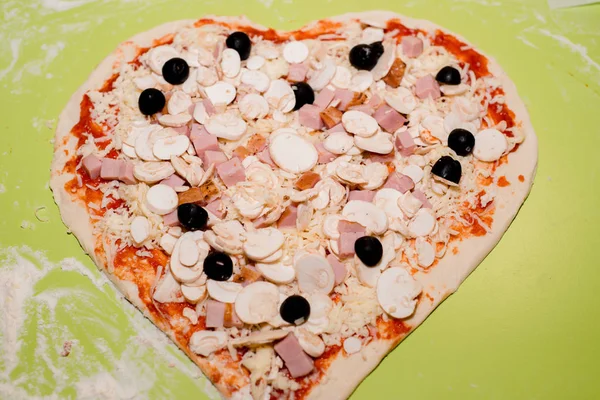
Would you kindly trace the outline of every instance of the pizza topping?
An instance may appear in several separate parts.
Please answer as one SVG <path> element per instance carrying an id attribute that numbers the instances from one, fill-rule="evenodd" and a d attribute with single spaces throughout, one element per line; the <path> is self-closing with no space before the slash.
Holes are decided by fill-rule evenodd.
<path id="1" fill-rule="evenodd" d="M 186 152 L 190 145 L 190 142 L 188 137 L 184 135 L 177 135 L 177 136 L 161 138 L 157 140 L 154 144 L 153 149 L 153 153 L 155 157 L 161 160 L 169 160 L 173 157 L 177 157 L 182 155 Z"/>
<path id="2" fill-rule="evenodd" d="M 314 370 L 314 363 L 310 356 L 305 353 L 296 337 L 293 333 L 289 333 L 286 337 L 274 346 L 275 350 L 284 362 L 292 377 L 293 378 L 297 378 L 308 375 L 310 373 Z"/>
<path id="3" fill-rule="evenodd" d="M 229 78 L 233 78 L 237 76 L 240 72 L 241 68 L 241 61 L 240 54 L 234 49 L 229 48 L 222 51 L 221 57 L 221 69 L 225 77 Z"/>
<path id="4" fill-rule="evenodd" d="M 189 66 L 185 60 L 176 56 L 175 58 L 172 58 L 165 62 L 162 68 L 162 73 L 164 80 L 173 85 L 179 85 L 184 83 L 188 79 L 190 72 Z"/>
<path id="5" fill-rule="evenodd" d="M 174 277 L 181 283 L 191 283 L 197 281 L 202 276 L 203 270 L 202 265 L 205 258 L 208 254 L 210 249 L 207 243 L 201 240 L 197 242 L 197 246 L 196 247 L 198 256 L 197 257 L 184 254 L 182 258 L 187 259 L 196 258 L 197 261 L 189 267 L 181 263 L 182 251 L 188 251 L 189 249 L 186 244 L 182 250 L 182 245 L 189 240 L 194 240 L 193 233 L 186 233 L 179 238 L 175 244 L 170 262 L 170 269 Z"/>
<path id="6" fill-rule="evenodd" d="M 158 184 L 149 189 L 146 195 L 146 204 L 151 211 L 159 215 L 165 215 L 171 213 L 177 208 L 178 202 L 177 194 L 174 189 L 166 185 Z"/>
<path id="7" fill-rule="evenodd" d="M 229 35 L 226 40 L 226 46 L 238 52 L 241 60 L 247 60 L 250 56 L 252 44 L 250 38 L 245 32 L 238 31 Z"/>
<path id="8" fill-rule="evenodd" d="M 376 66 L 379 59 L 383 53 L 383 47 L 381 42 L 375 42 L 371 44 L 361 44 L 354 46 L 351 50 L 349 54 L 349 60 L 352 65 L 359 70 L 366 70 L 370 71 Z"/>
<path id="9" fill-rule="evenodd" d="M 402 51 L 406 56 L 410 58 L 414 58 L 418 57 L 422 54 L 424 46 L 423 44 L 423 40 L 417 37 L 411 36 L 406 36 L 402 38 L 401 47 Z"/>
<path id="10" fill-rule="evenodd" d="M 177 217 L 180 223 L 187 229 L 193 231 L 203 229 L 206 225 L 208 221 L 208 214 L 206 210 L 200 206 L 191 202 L 189 203 L 180 204 L 177 208 Z"/>
<path id="11" fill-rule="evenodd" d="M 246 67 L 250 70 L 258 70 L 262 68 L 265 64 L 265 58 L 261 56 L 255 55 L 257 56 L 252 56 L 248 58 L 246 65 Z"/>
<path id="12" fill-rule="evenodd" d="M 432 214 L 430 210 L 425 209 L 421 209 L 417 211 L 415 216 L 409 224 L 408 228 L 411 234 L 416 237 L 421 237 L 429 235 L 434 229 L 436 225 L 436 219 Z"/>
<path id="13" fill-rule="evenodd" d="M 281 305 L 279 310 L 281 315 L 282 319 L 291 324 L 300 325 L 307 321 L 310 315 L 310 305 L 308 301 L 303 297 L 299 295 L 293 295 L 286 298 Z"/>
<path id="14" fill-rule="evenodd" d="M 331 153 L 339 155 L 346 154 L 354 145 L 354 138 L 350 135 L 345 132 L 335 132 L 330 134 L 329 134 L 323 142 L 323 147 Z"/>
<path id="15" fill-rule="evenodd" d="M 309 54 L 309 50 L 307 46 L 303 42 L 299 41 L 293 41 L 286 44 L 283 49 L 283 56 L 286 61 L 291 64 L 297 64 L 301 63 L 305 61 Z"/>
<path id="16" fill-rule="evenodd" d="M 422 238 L 417 238 L 415 245 L 417 252 L 417 259 L 418 265 L 424 268 L 430 267 L 433 263 L 435 259 L 435 250 L 431 243 Z"/>
<path id="17" fill-rule="evenodd" d="M 447 85 L 459 85 L 461 82 L 461 77 L 460 73 L 456 68 L 449 66 L 445 66 L 437 73 L 435 78 L 439 83 Z"/>
<path id="18" fill-rule="evenodd" d="M 244 251 L 247 257 L 253 260 L 259 261 L 263 260 L 272 255 L 280 249 L 284 242 L 284 236 L 280 231 L 274 228 L 262 228 L 264 229 L 259 229 L 253 232 L 247 232 L 245 238 L 246 239 L 243 246 Z"/>
<path id="19" fill-rule="evenodd" d="M 335 75 L 337 68 L 335 62 L 330 59 L 326 59 L 323 63 L 322 67 L 314 72 L 310 78 L 308 83 L 313 89 L 318 91 L 324 89 L 331 81 Z"/>
<path id="20" fill-rule="evenodd" d="M 268 280 L 274 283 L 279 284 L 287 284 L 292 282 L 295 278 L 295 271 L 292 266 L 283 264 L 279 262 L 271 263 L 260 263 L 260 262 L 256 264 L 256 269 Z"/>
<path id="21" fill-rule="evenodd" d="M 206 357 L 218 350 L 224 348 L 226 345 L 228 337 L 227 333 L 223 331 L 197 331 L 192 334 L 189 343 L 189 348 L 194 353 Z"/>
<path id="22" fill-rule="evenodd" d="M 181 291 L 186 301 L 192 304 L 196 304 L 204 300 L 207 295 L 207 291 L 206 286 L 190 286 L 183 284 L 181 287 Z"/>
<path id="23" fill-rule="evenodd" d="M 491 128 L 480 131 L 475 137 L 475 144 L 473 148 L 473 155 L 479 160 L 487 162 L 497 161 L 508 149 L 508 144 L 505 136 L 496 129 Z"/>
<path id="24" fill-rule="evenodd" d="M 355 135 L 363 137 L 370 137 L 374 135 L 378 130 L 378 123 L 374 118 L 367 114 L 363 112 L 351 110 L 344 113 L 342 117 L 342 122 L 344 127 L 346 131 Z"/>
<path id="25" fill-rule="evenodd" d="M 313 90 L 310 85 L 304 82 L 299 82 L 291 86 L 295 97 L 295 105 L 293 109 L 296 110 L 302 109 L 304 105 L 309 104 L 313 104 L 315 100 L 315 95 Z"/>
<path id="26" fill-rule="evenodd" d="M 354 143 L 357 148 L 377 154 L 388 154 L 392 152 L 394 148 L 394 144 L 392 140 L 393 136 L 391 134 L 378 130 L 375 134 L 369 137 L 362 137 L 357 134 L 354 138 Z"/>
<path id="27" fill-rule="evenodd" d="M 372 203 L 358 200 L 354 200 L 348 202 L 344 207 L 342 211 L 343 217 L 349 221 L 357 222 L 361 225 L 366 227 L 368 231 L 378 235 L 384 233 L 388 227 L 388 220 L 385 212 Z"/>
<path id="28" fill-rule="evenodd" d="M 232 304 L 236 302 L 236 300 L 243 288 L 241 284 L 233 282 L 222 281 L 209 279 L 207 282 L 206 286 L 208 293 L 211 298 L 224 303 Z"/>
<path id="29" fill-rule="evenodd" d="M 376 237 L 370 236 L 363 236 L 354 243 L 356 256 L 360 259 L 362 263 L 369 267 L 376 266 L 380 261 L 382 257 L 383 253 L 383 248 L 381 242 Z"/>
<path id="30" fill-rule="evenodd" d="M 152 71 L 156 74 L 162 74 L 164 64 L 169 60 L 173 58 L 179 57 L 179 53 L 172 47 L 168 45 L 163 45 L 152 48 L 148 53 L 148 64 Z"/>
<path id="31" fill-rule="evenodd" d="M 475 145 L 475 138 L 472 133 L 464 129 L 458 128 L 452 130 L 448 137 L 448 146 L 458 155 L 463 157 L 471 154 Z"/>
<path id="32" fill-rule="evenodd" d="M 237 92 L 236 88 L 232 84 L 227 82 L 219 81 L 212 85 L 205 88 L 205 92 L 212 104 L 216 106 L 223 105 L 228 105 L 233 102 L 236 96 Z"/>
<path id="33" fill-rule="evenodd" d="M 310 356 L 314 358 L 318 358 L 324 353 L 326 348 L 325 344 L 321 338 L 317 335 L 313 333 L 302 327 L 298 327 L 300 328 L 295 329 L 294 334 L 298 341 L 301 348 Z"/>
<path id="34" fill-rule="evenodd" d="M 393 267 L 384 271 L 379 278 L 377 285 L 377 298 L 384 311 L 394 318 L 406 318 L 413 314 L 417 302 L 415 299 L 421 292 L 421 287 L 417 281 L 403 268 L 397 267 Z"/>
<path id="35" fill-rule="evenodd" d="M 164 94 L 160 90 L 152 88 L 148 88 L 143 91 L 140 95 L 138 101 L 138 106 L 142 114 L 147 115 L 152 115 L 162 110 L 166 104 L 166 100 Z"/>
<path id="36" fill-rule="evenodd" d="M 220 252 L 214 252 L 207 255 L 203 263 L 203 270 L 209 279 L 216 281 L 227 281 L 233 274 L 233 264 L 231 258 L 227 254 Z"/>
<path id="37" fill-rule="evenodd" d="M 362 344 L 361 340 L 356 337 L 350 337 L 346 339 L 345 339 L 343 343 L 343 347 L 347 354 L 351 355 L 352 354 L 357 353 L 361 350 L 362 346 Z"/>
<path id="38" fill-rule="evenodd" d="M 150 223 L 146 217 L 142 216 L 136 216 L 131 223 L 130 232 L 132 236 L 134 244 L 138 246 L 142 245 L 143 242 L 149 237 L 150 231 Z"/>
<path id="39" fill-rule="evenodd" d="M 279 290 L 274 284 L 266 282 L 254 282 L 242 289 L 238 295 L 235 302 L 235 310 L 240 319 L 245 323 L 254 325 L 269 321 L 278 314 L 279 298 Z"/>
<path id="40" fill-rule="evenodd" d="M 433 76 L 429 74 L 417 80 L 415 84 L 415 93 L 420 99 L 424 100 L 428 98 L 435 100 L 441 96 L 440 88 L 438 83 Z"/>
<path id="41" fill-rule="evenodd" d="M 298 174 L 311 170 L 317 162 L 318 158 L 318 154 L 313 144 L 308 141 L 304 138 L 296 134 L 291 130 L 280 130 L 273 133 L 270 140 L 269 148 L 269 152 L 272 159 L 280 168 L 288 172 Z"/>
<path id="42" fill-rule="evenodd" d="M 460 181 L 462 173 L 462 168 L 460 162 L 456 160 L 449 156 L 443 156 L 435 163 L 431 170 L 432 174 L 437 177 L 442 179 L 442 182 L 446 182 L 451 185 L 457 185 Z"/>

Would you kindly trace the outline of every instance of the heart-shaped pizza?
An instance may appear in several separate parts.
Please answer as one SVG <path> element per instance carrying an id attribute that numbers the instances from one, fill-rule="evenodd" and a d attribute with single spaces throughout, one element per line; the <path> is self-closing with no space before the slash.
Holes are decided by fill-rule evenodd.
<path id="1" fill-rule="evenodd" d="M 380 11 L 336 16 L 290 32 L 267 29 L 242 18 L 212 17 L 166 24 L 131 38 L 101 63 L 67 105 L 57 127 L 51 185 L 63 219 L 98 266 L 136 307 L 164 332 L 200 367 L 227 399 L 345 399 L 363 378 L 446 297 L 451 295 L 501 238 L 530 190 L 537 162 L 537 141 L 524 106 L 514 85 L 495 62 L 457 36 L 431 23 Z"/>

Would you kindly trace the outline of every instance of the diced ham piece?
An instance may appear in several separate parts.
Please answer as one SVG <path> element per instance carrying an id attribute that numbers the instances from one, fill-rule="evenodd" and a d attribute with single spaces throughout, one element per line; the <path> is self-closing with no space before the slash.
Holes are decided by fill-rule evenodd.
<path id="1" fill-rule="evenodd" d="M 221 199 L 217 199 L 207 204 L 204 208 L 215 216 L 220 219 L 222 219 L 226 213 L 226 211 L 221 209 L 222 203 Z"/>
<path id="2" fill-rule="evenodd" d="M 305 80 L 309 69 L 307 65 L 305 64 L 294 63 L 289 66 L 289 70 L 288 74 L 287 79 L 292 82 L 301 82 Z"/>
<path id="3" fill-rule="evenodd" d="M 159 183 L 164 184 L 173 188 L 182 186 L 186 184 L 186 181 L 182 178 L 177 175 L 178 174 L 173 174 L 168 178 L 164 179 Z"/>
<path id="4" fill-rule="evenodd" d="M 399 58 L 394 60 L 391 68 L 387 75 L 383 79 L 383 81 L 392 88 L 396 88 L 400 86 L 406 70 L 406 64 Z"/>
<path id="5" fill-rule="evenodd" d="M 409 177 L 405 175 L 401 174 L 397 172 L 393 172 L 388 178 L 386 182 L 383 187 L 385 188 L 389 188 L 397 190 L 403 194 L 410 190 L 414 189 L 414 181 Z"/>
<path id="6" fill-rule="evenodd" d="M 335 285 L 339 285 L 341 283 L 345 280 L 347 274 L 347 270 L 345 265 L 338 260 L 333 254 L 329 254 L 326 258 L 332 267 L 334 272 L 335 280 Z"/>
<path id="7" fill-rule="evenodd" d="M 341 233 L 359 233 L 364 236 L 366 232 L 366 228 L 360 224 L 359 223 L 342 220 L 338 222 L 338 231 Z"/>
<path id="8" fill-rule="evenodd" d="M 342 132 L 347 133 L 341 122 L 330 129 L 326 130 L 328 134 L 336 132 Z"/>
<path id="9" fill-rule="evenodd" d="M 363 154 L 363 158 L 364 158 L 371 162 L 376 163 L 380 163 L 385 164 L 391 162 L 393 162 L 395 158 L 395 154 L 396 153 L 392 152 L 384 155 L 380 154 L 372 153 Z"/>
<path id="10" fill-rule="evenodd" d="M 124 161 L 121 165 L 119 176 L 119 180 L 124 183 L 130 185 L 136 184 L 137 183 L 137 179 L 135 178 L 133 170 L 134 170 L 134 165 L 130 162 Z"/>
<path id="11" fill-rule="evenodd" d="M 210 116 L 214 115 L 216 113 L 216 109 L 212 103 L 210 99 L 206 98 L 203 101 L 203 103 L 206 113 Z"/>
<path id="12" fill-rule="evenodd" d="M 407 157 L 413 154 L 416 147 L 414 140 L 408 131 L 398 133 L 395 140 L 395 145 L 397 150 L 399 151 L 402 156 Z"/>
<path id="13" fill-rule="evenodd" d="M 334 98 L 335 96 L 335 92 L 327 88 L 325 88 L 317 95 L 314 102 L 313 101 L 313 105 L 319 107 L 320 109 L 324 109 L 327 108 Z"/>
<path id="14" fill-rule="evenodd" d="M 415 94 L 421 99 L 425 99 L 430 97 L 434 100 L 441 97 L 441 93 L 439 84 L 431 74 L 429 74 L 417 80 L 415 87 Z"/>
<path id="15" fill-rule="evenodd" d="M 297 206 L 290 205 L 285 210 L 277 223 L 277 227 L 280 229 L 289 228 L 296 228 L 297 214 Z"/>
<path id="16" fill-rule="evenodd" d="M 298 378 L 307 375 L 314 370 L 314 362 L 310 356 L 304 352 L 297 339 L 293 333 L 289 333 L 286 337 L 275 345 L 274 349 L 284 362 L 292 377 L 293 378 Z"/>
<path id="17" fill-rule="evenodd" d="M 215 167 L 228 161 L 228 159 L 224 152 L 221 151 L 217 151 L 209 150 L 205 152 L 202 158 L 204 164 L 207 168 L 214 163 Z"/>
<path id="18" fill-rule="evenodd" d="M 265 148 L 256 155 L 259 160 L 264 163 L 274 168 L 276 167 L 276 165 L 273 161 L 270 155 L 269 149 Z"/>
<path id="19" fill-rule="evenodd" d="M 337 158 L 338 157 L 334 154 L 325 149 L 323 144 L 318 142 L 315 146 L 315 147 L 318 153 L 318 163 L 321 164 L 329 163 L 330 162 Z"/>
<path id="20" fill-rule="evenodd" d="M 179 222 L 177 214 L 177 210 L 163 216 L 163 221 L 166 226 L 174 226 L 179 224 Z"/>
<path id="21" fill-rule="evenodd" d="M 352 91 L 345 89 L 336 89 L 334 99 L 339 100 L 340 104 L 336 107 L 342 111 L 346 111 L 347 108 L 352 101 L 353 101 L 355 93 Z"/>
<path id="22" fill-rule="evenodd" d="M 376 192 L 371 190 L 351 190 L 348 197 L 348 201 L 357 200 L 369 202 L 372 202 L 375 196 Z"/>
<path id="23" fill-rule="evenodd" d="M 183 125 L 185 126 L 171 128 L 174 130 L 179 134 L 181 135 L 185 135 L 189 137 L 191 132 L 190 131 L 190 127 L 187 125 Z"/>
<path id="24" fill-rule="evenodd" d="M 220 151 L 220 149 L 217 137 L 212 135 L 208 133 L 204 127 L 194 124 L 192 127 L 192 131 L 190 135 L 190 138 L 195 149 L 198 157 L 203 158 L 205 151 Z"/>
<path id="25" fill-rule="evenodd" d="M 401 47 L 402 45 L 402 50 L 405 55 L 410 58 L 414 58 L 419 56 L 423 51 L 423 42 L 420 38 L 412 36 L 405 36 L 402 40 Z"/>
<path id="26" fill-rule="evenodd" d="M 312 188 L 316 185 L 316 183 L 320 181 L 321 177 L 320 175 L 312 171 L 308 171 L 303 174 L 295 183 L 295 188 L 302 191 Z"/>
<path id="27" fill-rule="evenodd" d="M 125 161 L 108 158 L 103 158 L 101 161 L 101 165 L 100 176 L 102 179 L 111 180 L 118 180 L 120 176 L 121 167 L 124 162 Z"/>
<path id="28" fill-rule="evenodd" d="M 236 156 L 230 160 L 221 164 L 216 167 L 218 175 L 226 186 L 229 187 L 233 186 L 237 183 L 245 180 L 245 172 L 240 160 Z"/>
<path id="29" fill-rule="evenodd" d="M 388 132 L 393 133 L 401 127 L 403 126 L 406 121 L 407 121 L 405 117 L 386 104 L 379 107 L 375 112 L 373 116 L 381 127 Z"/>
<path id="30" fill-rule="evenodd" d="M 235 311 L 233 304 L 226 304 L 225 307 L 224 323 L 224 327 L 229 328 L 233 327 L 242 328 L 245 324 L 240 320 Z"/>
<path id="31" fill-rule="evenodd" d="M 354 255 L 355 253 L 355 249 L 354 247 L 356 240 L 364 236 L 364 232 L 344 232 L 340 233 L 340 237 L 338 240 L 338 248 L 339 252 L 338 254 L 341 259 L 345 259 Z"/>
<path id="32" fill-rule="evenodd" d="M 366 104 L 362 104 L 362 105 L 353 106 L 349 107 L 349 110 L 359 111 L 369 115 L 373 115 L 375 111 L 370 105 Z"/>
<path id="33" fill-rule="evenodd" d="M 314 130 L 320 130 L 325 126 L 321 118 L 320 113 L 321 109 L 316 106 L 308 104 L 303 105 L 298 112 L 299 116 L 299 121 L 301 125 L 310 128 Z"/>
<path id="34" fill-rule="evenodd" d="M 212 300 L 207 300 L 206 305 L 206 321 L 205 323 L 207 328 L 220 328 L 224 327 L 224 323 L 225 311 L 226 304 L 218 301 Z"/>
<path id="35" fill-rule="evenodd" d="M 83 167 L 91 179 L 95 179 L 99 177 L 101 173 L 102 162 L 99 158 L 91 154 L 83 158 L 82 163 Z"/>
<path id="36" fill-rule="evenodd" d="M 376 109 L 383 103 L 383 99 L 378 95 L 376 94 L 365 104 L 371 107 L 372 109 Z"/>
<path id="37" fill-rule="evenodd" d="M 422 205 L 423 208 L 427 208 L 431 209 L 432 205 L 429 201 L 424 193 L 417 189 L 415 189 L 412 193 L 414 197 L 421 201 Z"/>

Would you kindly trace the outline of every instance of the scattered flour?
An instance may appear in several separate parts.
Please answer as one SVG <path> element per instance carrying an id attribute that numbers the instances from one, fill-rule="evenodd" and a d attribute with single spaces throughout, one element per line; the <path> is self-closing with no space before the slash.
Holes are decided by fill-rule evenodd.
<path id="1" fill-rule="evenodd" d="M 589 56 L 587 48 L 583 45 L 574 43 L 570 40 L 564 36 L 553 33 L 546 29 L 539 29 L 540 33 L 555 40 L 564 46 L 568 48 L 573 52 L 579 54 L 586 62 L 589 66 L 593 68 L 597 71 L 600 71 L 600 65 Z"/>

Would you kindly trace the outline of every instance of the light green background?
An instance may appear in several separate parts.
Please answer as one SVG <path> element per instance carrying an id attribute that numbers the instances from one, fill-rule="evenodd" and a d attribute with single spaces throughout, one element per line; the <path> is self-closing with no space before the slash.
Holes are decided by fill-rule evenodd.
<path id="1" fill-rule="evenodd" d="M 395 350 L 353 395 L 353 399 L 600 399 L 600 329 L 599 316 L 600 263 L 596 255 L 600 247 L 600 160 L 600 5 L 551 12 L 544 1 L 450 0 L 391 1 L 379 0 L 219 0 L 155 1 L 36 0 L 32 1 L 1 1 L 0 56 L 0 182 L 6 190 L 0 194 L 0 247 L 26 245 L 46 253 L 51 262 L 73 256 L 97 273 L 72 236 L 67 235 L 47 186 L 52 150 L 53 124 L 67 100 L 97 64 L 123 40 L 163 22 L 213 13 L 232 15 L 245 14 L 257 22 L 279 28 L 295 28 L 310 20 L 350 11 L 382 8 L 433 21 L 467 37 L 479 48 L 495 57 L 515 82 L 530 112 L 539 140 L 539 167 L 532 193 L 499 245 L 457 292 Z M 112 286 L 99 289 L 77 273 L 56 271 L 35 286 L 38 292 L 50 287 L 71 287 L 90 292 L 89 301 L 72 304 L 63 301 L 56 309 L 56 317 L 70 338 L 78 339 L 73 356 L 59 360 L 55 350 L 49 356 L 72 377 L 80 370 L 92 372 L 109 367 L 113 361 L 95 346 L 99 338 L 118 355 L 125 351 L 129 339 L 137 335 L 131 312 L 115 297 Z M 19 365 L 11 377 L 25 377 L 29 394 L 51 394 L 56 383 L 40 354 L 34 352 L 35 335 L 52 334 L 36 326 L 45 316 L 43 308 L 28 320 Z M 166 360 L 150 351 L 138 356 L 159 377 L 148 393 L 151 398 L 203 398 L 202 383 L 167 365 Z M 37 222 L 33 213 L 38 206 L 47 206 L 49 223 Z M 75 390 L 67 381 L 60 396 L 74 398 Z M 32 378 L 26 371 L 36 367 L 48 379 Z M 22 228 L 23 220 L 33 223 L 33 228 Z"/>

